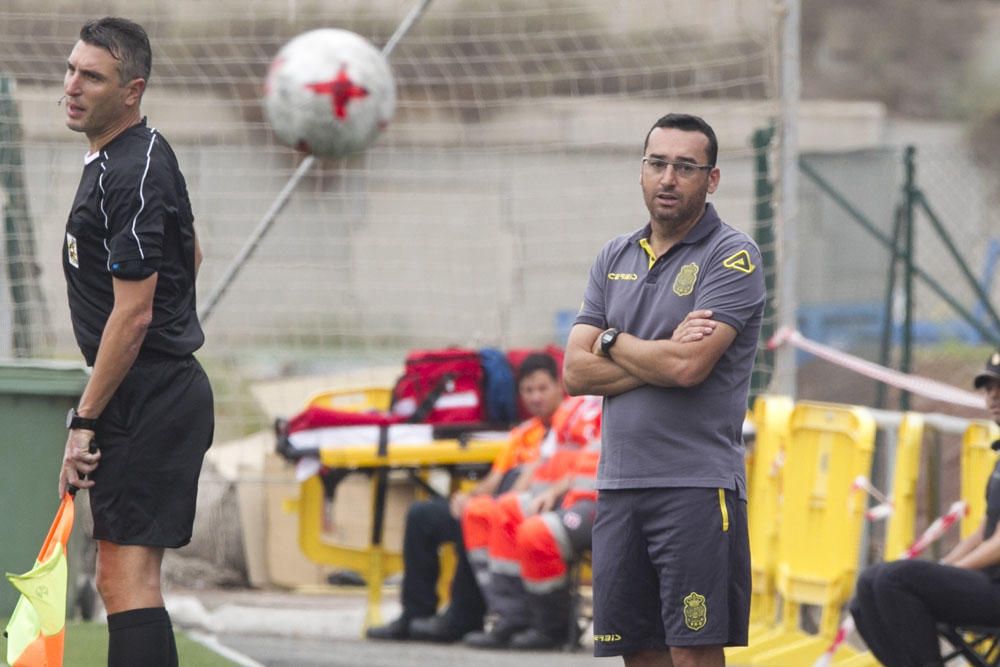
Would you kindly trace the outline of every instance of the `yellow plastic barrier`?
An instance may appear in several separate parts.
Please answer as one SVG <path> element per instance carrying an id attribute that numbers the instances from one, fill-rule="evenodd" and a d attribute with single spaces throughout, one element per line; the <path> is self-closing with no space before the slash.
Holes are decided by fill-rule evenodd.
<path id="1" fill-rule="evenodd" d="M 776 622 L 775 568 L 780 520 L 779 513 L 782 461 L 789 439 L 789 419 L 794 406 L 793 401 L 786 396 L 758 396 L 754 403 L 751 417 L 756 433 L 753 449 L 753 462 L 748 475 L 748 521 L 751 558 L 752 589 L 750 619 L 750 640 L 772 629 Z"/>
<path id="2" fill-rule="evenodd" d="M 891 491 L 891 495 L 894 511 L 888 520 L 884 553 L 884 560 L 888 561 L 897 559 L 903 555 L 915 539 L 915 529 L 917 505 L 917 491 L 921 459 L 921 450 L 924 428 L 924 417 L 916 413 L 909 412 L 904 415 L 898 431 L 894 462 L 895 466 Z"/>
<path id="3" fill-rule="evenodd" d="M 790 416 L 790 440 L 782 476 L 783 496 L 777 565 L 776 586 L 782 597 L 782 619 L 780 627 L 760 637 L 748 647 L 731 651 L 728 655 L 731 663 L 779 667 L 810 665 L 822 654 L 835 635 L 840 621 L 840 611 L 852 592 L 859 555 L 859 540 L 867 497 L 850 489 L 856 476 L 869 474 L 876 427 L 872 414 L 864 408 L 829 404 L 803 402 L 796 405 Z M 822 614 L 818 635 L 811 635 L 799 628 L 801 605 L 821 606 Z M 856 653 L 846 646 L 838 650 L 835 659 L 843 659 Z"/>
<path id="4" fill-rule="evenodd" d="M 970 422 L 963 435 L 961 454 L 961 498 L 968 503 L 969 510 L 961 524 L 961 537 L 966 537 L 975 531 L 980 526 L 986 510 L 985 492 L 986 484 L 995 464 L 996 454 L 991 448 L 991 443 L 1000 437 L 1000 428 L 993 422 L 982 420 Z"/>
<path id="5" fill-rule="evenodd" d="M 920 460 L 925 422 L 923 416 L 917 413 L 908 412 L 904 414 L 897 433 L 894 461 L 893 478 L 890 497 L 893 503 L 893 512 L 888 519 L 883 557 L 885 561 L 895 560 L 903 556 L 915 538 L 916 502 L 921 458 Z M 832 661 L 838 667 L 877 667 L 879 663 L 870 652 L 866 651 L 857 655 Z"/>

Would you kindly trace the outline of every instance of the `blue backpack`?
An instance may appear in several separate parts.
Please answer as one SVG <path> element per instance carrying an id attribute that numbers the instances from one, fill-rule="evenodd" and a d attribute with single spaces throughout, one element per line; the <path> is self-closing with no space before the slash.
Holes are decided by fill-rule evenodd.
<path id="1" fill-rule="evenodd" d="M 518 418 L 518 410 L 516 390 L 516 384 L 513 371 L 505 353 L 495 348 L 482 348 L 480 352 L 480 359 L 484 373 L 483 390 L 487 418 L 490 423 L 509 425 L 514 424 Z"/>

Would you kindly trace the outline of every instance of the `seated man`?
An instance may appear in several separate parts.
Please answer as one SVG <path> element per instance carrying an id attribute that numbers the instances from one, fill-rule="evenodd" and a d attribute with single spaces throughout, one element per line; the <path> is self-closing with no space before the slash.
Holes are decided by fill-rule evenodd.
<path id="1" fill-rule="evenodd" d="M 904 560 L 872 565 L 860 575 L 850 609 L 859 632 L 878 661 L 889 667 L 942 667 L 936 627 L 938 623 L 974 626 L 1000 626 L 1000 531 L 996 530 L 1000 514 L 1000 461 L 998 461 L 986 487 L 987 510 L 982 524 L 976 532 L 963 540 L 939 563 L 917 560 Z M 1000 425 L 1000 350 L 989 359 L 985 368 L 974 380 L 975 388 L 985 388 L 988 409 L 995 421 Z M 1000 450 L 1000 440 L 992 448 Z"/>
<path id="2" fill-rule="evenodd" d="M 455 641 L 467 633 L 482 628 L 485 604 L 464 551 L 459 519 L 470 498 L 485 497 L 506 491 L 517 477 L 517 469 L 537 459 L 539 447 L 549 429 L 551 419 L 563 396 L 555 360 L 548 354 L 538 353 L 527 356 L 518 370 L 518 391 L 526 408 L 532 417 L 512 430 L 507 446 L 494 462 L 489 474 L 470 492 L 457 492 L 448 500 L 438 498 L 414 503 L 407 514 L 403 547 L 404 569 L 401 596 L 403 610 L 400 617 L 387 624 L 369 629 L 366 636 L 373 639 L 413 639 L 446 642 Z M 455 575 L 451 585 L 451 602 L 444 614 L 436 615 L 438 600 L 436 587 L 440 569 L 438 550 L 444 542 L 455 542 L 458 559 Z"/>
<path id="3" fill-rule="evenodd" d="M 536 500 L 534 510 L 543 511 L 547 507 L 553 507 L 560 496 L 559 508 L 526 518 L 516 534 L 517 553 L 529 612 L 529 628 L 511 637 L 510 648 L 522 650 L 553 650 L 577 639 L 570 624 L 572 584 L 569 574 L 569 565 L 592 546 L 591 536 L 596 512 L 596 480 L 600 451 L 599 436 L 579 453 L 569 476 Z"/>
<path id="4" fill-rule="evenodd" d="M 553 417 L 554 443 L 550 446 L 543 445 L 538 462 L 524 471 L 512 491 L 495 500 L 486 498 L 470 504 L 463 516 L 463 531 L 471 562 L 495 620 L 488 632 L 472 632 L 464 638 L 465 643 L 480 648 L 513 647 L 538 650 L 560 647 L 567 639 L 570 593 L 566 562 L 588 547 L 594 512 L 594 482 L 600 438 L 600 399 L 596 397 L 576 397 L 565 400 Z"/>

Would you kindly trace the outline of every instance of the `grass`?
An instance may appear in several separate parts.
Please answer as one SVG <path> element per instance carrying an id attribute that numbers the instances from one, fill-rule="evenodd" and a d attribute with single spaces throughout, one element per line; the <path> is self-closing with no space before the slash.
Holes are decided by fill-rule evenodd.
<path id="1" fill-rule="evenodd" d="M 64 665 L 76 667 L 105 667 L 107 663 L 107 627 L 103 624 L 88 622 L 68 622 L 66 630 Z M 181 632 L 175 632 L 180 664 L 186 667 L 230 667 L 235 664 L 189 638 Z M 0 635 L 0 664 L 5 665 L 7 642 Z M 7 619 L 0 617 L 0 627 L 6 627 Z"/>

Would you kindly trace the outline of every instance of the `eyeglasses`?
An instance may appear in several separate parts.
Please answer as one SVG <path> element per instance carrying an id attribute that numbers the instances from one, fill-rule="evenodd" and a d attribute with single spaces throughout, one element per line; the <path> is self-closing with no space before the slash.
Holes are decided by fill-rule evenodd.
<path id="1" fill-rule="evenodd" d="M 653 157 L 643 157 L 642 161 L 644 165 L 652 174 L 659 175 L 663 174 L 666 170 L 668 166 L 672 166 L 676 175 L 680 178 L 691 178 L 698 172 L 712 169 L 714 165 L 700 165 L 695 163 L 671 161 Z"/>

